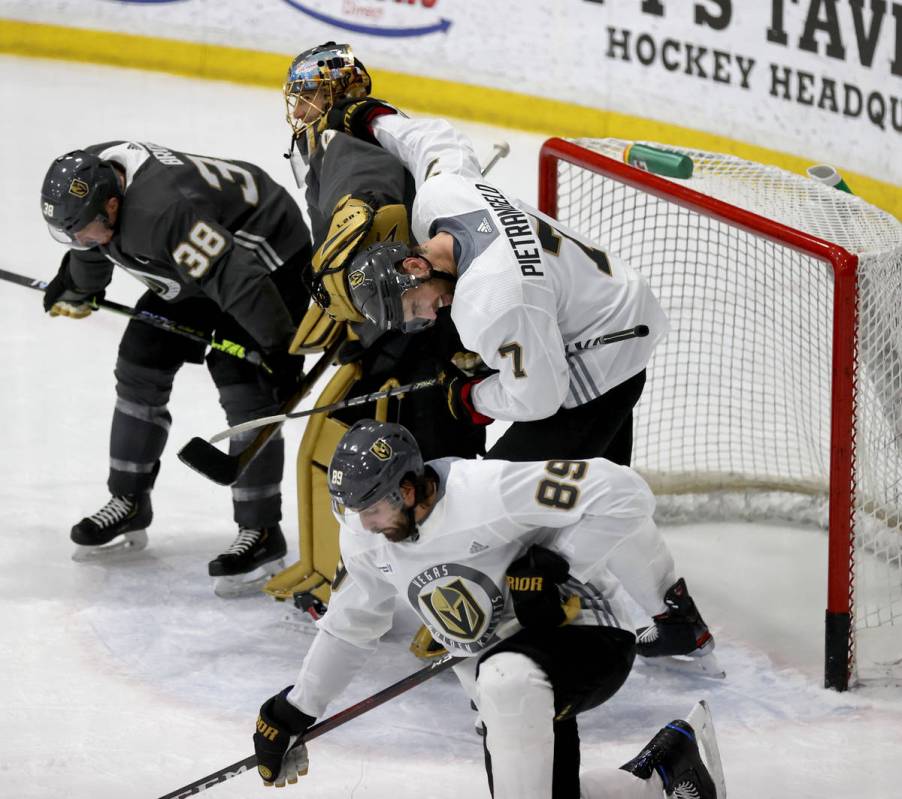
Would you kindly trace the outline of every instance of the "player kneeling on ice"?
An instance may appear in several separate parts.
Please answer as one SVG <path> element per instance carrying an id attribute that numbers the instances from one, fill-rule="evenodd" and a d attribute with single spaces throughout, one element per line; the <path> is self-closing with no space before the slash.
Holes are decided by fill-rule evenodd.
<path id="1" fill-rule="evenodd" d="M 304 362 L 287 351 L 310 297 L 300 278 L 311 257 L 311 240 L 299 209 L 288 193 L 256 165 L 179 152 L 148 143 L 113 141 L 64 154 L 52 162 L 41 189 L 41 208 L 53 238 L 69 246 L 56 277 L 47 286 L 43 305 L 50 315 L 83 318 L 92 313 L 92 298 L 103 293 L 117 264 L 149 288 L 136 305 L 138 313 L 166 319 L 201 334 L 193 340 L 133 318 L 122 335 L 115 372 L 117 396 L 110 435 L 109 502 L 73 527 L 70 536 L 78 546 L 77 561 L 145 547 L 153 515 L 150 497 L 172 420 L 167 407 L 175 376 L 184 363 L 206 363 L 219 392 L 220 402 L 231 424 L 274 413 L 296 391 Z M 270 442 L 231 490 L 238 533 L 232 545 L 208 565 L 219 595 L 239 594 L 260 582 L 258 571 L 278 571 L 287 548 L 280 528 L 283 443 L 280 437 Z M 205 358 L 205 340 L 215 332 L 235 345 L 263 352 L 265 369 L 215 348 Z M 241 450 L 248 442 L 235 438 L 231 447 Z"/>
<path id="2" fill-rule="evenodd" d="M 662 611 L 661 594 L 673 581 L 673 560 L 651 517 L 655 501 L 645 482 L 631 469 L 602 460 L 532 462 L 444 459 L 424 463 L 418 445 L 405 427 L 364 420 L 353 425 L 340 441 L 329 467 L 328 482 L 340 528 L 340 548 L 350 579 L 334 593 L 295 684 L 263 703 L 254 737 L 259 773 L 267 784 L 285 785 L 308 771 L 303 736 L 332 700 L 345 688 L 391 625 L 396 595 L 405 599 L 451 655 L 464 657 L 454 668 L 485 721 L 486 768 L 495 799 L 576 799 L 580 797 L 677 795 L 719 799 L 724 795 L 713 731 L 704 705 L 694 711 L 696 723 L 678 720 L 663 728 L 637 757 L 618 770 L 588 772 L 580 777 L 577 715 L 606 701 L 625 683 L 635 656 L 635 638 L 621 600 L 624 589 L 652 615 Z M 497 634 L 515 619 L 522 629 L 503 639 Z"/>

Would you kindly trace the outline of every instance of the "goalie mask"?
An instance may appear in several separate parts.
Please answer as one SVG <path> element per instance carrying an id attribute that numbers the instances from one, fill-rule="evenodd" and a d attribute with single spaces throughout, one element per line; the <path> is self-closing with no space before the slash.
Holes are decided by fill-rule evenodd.
<path id="1" fill-rule="evenodd" d="M 107 214 L 106 205 L 110 198 L 115 197 L 122 201 L 123 194 L 118 174 L 111 162 L 102 160 L 97 156 L 81 150 L 75 150 L 59 157 L 52 163 L 43 181 L 41 192 L 41 204 L 43 216 L 54 239 L 75 249 L 85 250 L 95 245 L 81 243 L 76 240 L 76 234 L 94 221 L 101 220 L 111 229 L 112 223 Z"/>
<path id="2" fill-rule="evenodd" d="M 333 503 L 333 510 L 339 522 L 358 532 L 379 532 L 404 506 L 400 489 L 401 483 L 405 478 L 416 480 L 425 474 L 425 467 L 419 447 L 412 434 L 404 427 L 398 424 L 366 420 L 357 421 L 344 435 L 333 454 L 328 473 L 329 490 Z M 412 508 L 406 511 L 411 531 L 415 531 Z"/>
<path id="3" fill-rule="evenodd" d="M 454 276 L 430 267 L 429 278 L 422 278 L 407 274 L 401 270 L 404 260 L 414 254 L 406 244 L 399 242 L 380 242 L 370 246 L 355 257 L 347 271 L 347 278 L 349 294 L 357 310 L 382 331 L 398 330 L 405 333 L 414 333 L 429 327 L 435 323 L 435 318 L 417 318 L 405 319 L 403 296 L 405 292 L 436 277 L 447 280 L 453 285 L 457 280 Z"/>
<path id="4" fill-rule="evenodd" d="M 339 99 L 367 97 L 371 90 L 371 80 L 365 67 L 353 54 L 349 45 L 329 42 L 304 51 L 295 57 L 288 71 L 283 90 L 287 111 L 286 118 L 293 131 L 292 148 L 296 143 L 305 159 L 315 148 L 315 125 L 332 107 Z"/>

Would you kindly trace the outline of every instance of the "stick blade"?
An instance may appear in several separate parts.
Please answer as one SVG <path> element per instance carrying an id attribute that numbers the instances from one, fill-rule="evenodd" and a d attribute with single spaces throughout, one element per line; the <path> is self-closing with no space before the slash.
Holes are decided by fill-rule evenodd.
<path id="1" fill-rule="evenodd" d="M 241 472 L 241 463 L 239 457 L 224 453 L 202 438 L 194 437 L 177 453 L 180 460 L 188 466 L 218 484 L 228 486 L 237 481 Z"/>

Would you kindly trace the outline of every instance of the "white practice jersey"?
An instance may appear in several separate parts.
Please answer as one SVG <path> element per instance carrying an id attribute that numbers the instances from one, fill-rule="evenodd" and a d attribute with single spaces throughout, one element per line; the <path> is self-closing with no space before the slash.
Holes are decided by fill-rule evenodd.
<path id="1" fill-rule="evenodd" d="M 458 274 L 451 314 L 463 344 L 499 372 L 478 384 L 471 395 L 475 409 L 492 418 L 515 421 L 547 418 L 562 406 L 569 408 L 591 401 L 644 369 L 658 341 L 669 329 L 667 318 L 644 278 L 625 263 L 544 214 L 511 197 L 482 178 L 472 144 L 441 119 L 411 119 L 398 115 L 385 115 L 374 121 L 374 133 L 382 146 L 401 160 L 415 177 L 418 188 L 412 214 L 414 235 L 420 243 L 443 231 L 455 238 Z M 649 326 L 649 336 L 601 346 L 601 336 L 641 325 Z"/>
<path id="2" fill-rule="evenodd" d="M 519 463 L 501 461 L 444 459 L 430 463 L 439 475 L 441 497 L 427 519 L 420 524 L 418 538 L 394 544 L 380 534 L 340 528 L 340 547 L 350 579 L 333 595 L 289 700 L 309 715 L 319 716 L 329 700 L 345 687 L 380 637 L 391 628 L 396 597 L 407 603 L 429 629 L 435 639 L 455 655 L 476 656 L 496 642 L 498 625 L 515 616 L 505 578 L 509 565 L 535 543 L 560 553 L 570 563 L 570 578 L 562 587 L 563 596 L 578 595 L 582 610 L 575 624 L 634 629 L 622 603 L 624 589 L 651 615 L 665 610 L 661 599 L 672 577 L 673 561 L 653 521 L 654 498 L 646 483 L 634 470 L 602 459 Z"/>

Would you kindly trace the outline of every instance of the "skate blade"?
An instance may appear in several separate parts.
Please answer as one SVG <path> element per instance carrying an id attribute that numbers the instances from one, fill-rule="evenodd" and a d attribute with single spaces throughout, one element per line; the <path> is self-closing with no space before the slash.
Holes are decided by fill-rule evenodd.
<path id="1" fill-rule="evenodd" d="M 704 700 L 700 700 L 693 708 L 686 720 L 694 730 L 702 759 L 714 783 L 716 791 L 716 799 L 725 799 L 726 795 L 725 781 L 721 758 L 713 724 L 713 719 L 707 704 Z"/>
<path id="2" fill-rule="evenodd" d="M 214 583 L 214 594 L 221 598 L 235 598 L 254 595 L 261 592 L 264 585 L 276 574 L 285 569 L 284 559 L 279 559 L 262 565 L 249 572 L 241 574 L 217 577 Z"/>
<path id="3" fill-rule="evenodd" d="M 72 556 L 72 560 L 76 562 L 101 562 L 125 559 L 145 548 L 148 540 L 146 530 L 137 530 L 122 534 L 108 544 L 97 546 L 76 545 L 76 549 Z"/>
<path id="4" fill-rule="evenodd" d="M 650 658 L 641 656 L 643 663 L 649 665 L 671 671 L 714 679 L 725 679 L 726 673 L 713 651 L 703 649 L 692 655 L 663 656 Z"/>

